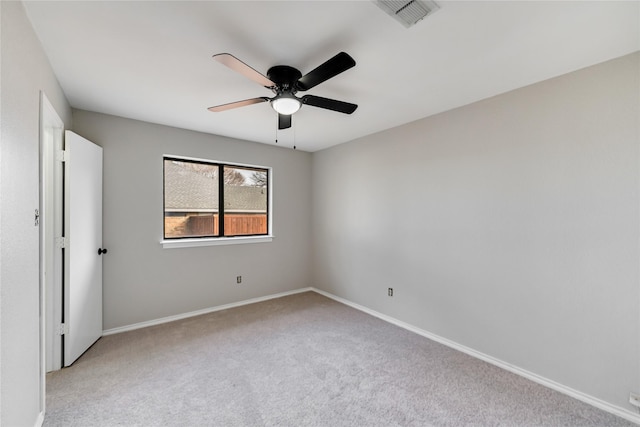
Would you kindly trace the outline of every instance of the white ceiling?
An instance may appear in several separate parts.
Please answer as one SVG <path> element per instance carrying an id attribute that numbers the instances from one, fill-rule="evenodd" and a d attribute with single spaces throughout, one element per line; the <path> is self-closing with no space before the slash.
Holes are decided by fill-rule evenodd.
<path id="1" fill-rule="evenodd" d="M 440 10 L 408 30 L 368 0 L 355 1 L 141 1 L 113 1 L 25 2 L 26 10 L 72 107 L 269 144 L 293 146 L 306 151 L 315 151 L 640 50 L 640 1 L 498 1 L 439 1 Z M 229 52 L 265 75 L 271 65 L 292 65 L 304 74 L 342 50 L 350 54 L 358 65 L 305 93 L 356 103 L 360 107 L 350 116 L 305 105 L 293 118 L 293 128 L 277 132 L 277 115 L 267 103 L 216 113 L 209 112 L 206 107 L 261 96 L 272 96 L 271 92 L 210 58 L 215 53 Z"/>

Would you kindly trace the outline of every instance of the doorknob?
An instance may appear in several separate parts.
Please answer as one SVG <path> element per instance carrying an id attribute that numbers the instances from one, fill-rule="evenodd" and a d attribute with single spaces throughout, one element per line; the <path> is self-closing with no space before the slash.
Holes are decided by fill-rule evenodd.
<path id="1" fill-rule="evenodd" d="M 98 255 L 106 254 L 107 253 L 107 249 L 106 248 L 102 249 L 104 248 L 99 248 L 98 251 Z"/>

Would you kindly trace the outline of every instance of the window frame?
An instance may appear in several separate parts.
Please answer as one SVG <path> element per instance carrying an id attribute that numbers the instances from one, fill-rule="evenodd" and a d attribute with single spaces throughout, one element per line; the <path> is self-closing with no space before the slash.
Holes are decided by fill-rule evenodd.
<path id="1" fill-rule="evenodd" d="M 237 244 L 271 242 L 273 239 L 273 168 L 268 166 L 223 161 L 189 157 L 177 155 L 163 154 L 161 159 L 162 171 L 162 235 L 160 242 L 164 248 L 178 248 L 211 246 Z M 267 171 L 267 233 L 263 234 L 228 236 L 200 236 L 178 237 L 165 237 L 165 172 L 164 167 L 166 160 L 171 160 L 211 165 L 216 166 L 223 170 L 225 166 L 249 169 L 262 169 Z M 219 209 L 223 210 L 225 205 L 220 203 L 224 198 L 224 189 L 219 193 Z M 224 220 L 224 215 L 219 215 L 218 221 Z M 224 187 L 224 181 L 220 179 L 220 186 Z"/>

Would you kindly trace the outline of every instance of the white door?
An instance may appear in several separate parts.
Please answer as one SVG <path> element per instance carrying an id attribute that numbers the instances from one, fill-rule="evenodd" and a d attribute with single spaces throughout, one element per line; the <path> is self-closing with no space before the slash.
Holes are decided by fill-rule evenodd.
<path id="1" fill-rule="evenodd" d="M 65 235 L 67 239 L 65 245 L 64 322 L 66 326 L 64 338 L 64 366 L 69 366 L 93 344 L 102 334 L 102 148 L 72 132 L 65 131 Z"/>

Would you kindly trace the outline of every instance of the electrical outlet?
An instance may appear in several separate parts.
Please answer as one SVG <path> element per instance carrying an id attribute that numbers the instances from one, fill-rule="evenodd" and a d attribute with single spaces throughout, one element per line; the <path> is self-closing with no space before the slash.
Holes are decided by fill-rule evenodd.
<path id="1" fill-rule="evenodd" d="M 393 288 L 388 288 L 388 296 L 392 297 L 393 295 Z"/>
<path id="2" fill-rule="evenodd" d="M 640 394 L 632 393 L 630 393 L 629 402 L 633 405 L 639 408 L 640 408 Z"/>
<path id="3" fill-rule="evenodd" d="M 237 276 L 236 280 L 237 282 L 237 284 L 241 284 L 242 282 L 242 276 Z"/>

